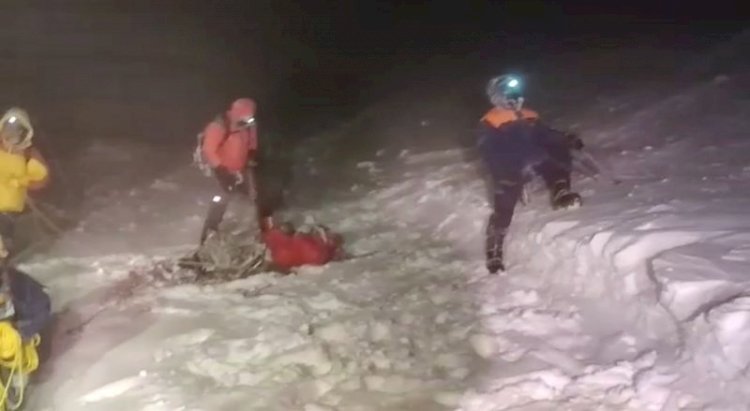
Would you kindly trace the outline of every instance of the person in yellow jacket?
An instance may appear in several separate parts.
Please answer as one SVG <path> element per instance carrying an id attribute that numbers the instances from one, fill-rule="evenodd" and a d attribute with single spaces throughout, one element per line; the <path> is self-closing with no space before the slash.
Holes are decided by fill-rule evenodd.
<path id="1" fill-rule="evenodd" d="M 45 185 L 49 178 L 49 169 L 40 153 L 31 145 L 34 131 L 27 113 L 22 108 L 11 108 L 0 119 L 0 258 L 7 258 L 12 246 L 16 217 L 25 210 L 29 190 L 39 189 Z"/>
<path id="2" fill-rule="evenodd" d="M 28 275 L 13 267 L 9 258 L 12 254 L 16 218 L 26 209 L 28 191 L 43 187 L 49 179 L 49 169 L 41 155 L 32 145 L 34 131 L 26 111 L 18 108 L 11 108 L 0 119 L 0 337 L 3 355 L 0 359 L 0 410 L 18 409 L 22 404 L 24 391 L 30 375 L 38 365 L 36 346 L 39 342 L 39 334 L 49 321 L 51 312 L 49 296 L 44 292 L 43 286 Z"/>

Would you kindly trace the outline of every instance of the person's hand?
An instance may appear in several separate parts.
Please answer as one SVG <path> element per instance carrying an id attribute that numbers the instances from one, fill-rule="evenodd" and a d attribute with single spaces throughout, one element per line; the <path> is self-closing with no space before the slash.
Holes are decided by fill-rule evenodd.
<path id="1" fill-rule="evenodd" d="M 232 173 L 234 177 L 236 187 L 237 186 L 241 185 L 244 183 L 245 179 L 245 177 L 243 173 L 239 171 L 237 171 Z"/>
<path id="2" fill-rule="evenodd" d="M 27 178 L 19 177 L 13 177 L 8 180 L 8 185 L 13 188 L 17 188 L 26 187 L 29 185 L 28 179 Z"/>
<path id="3" fill-rule="evenodd" d="M 581 150 L 585 147 L 582 141 L 578 135 L 574 133 L 566 133 L 565 136 L 567 142 L 569 147 L 572 149 L 577 150 Z"/>
<path id="4" fill-rule="evenodd" d="M 234 191 L 237 186 L 242 183 L 241 173 L 232 172 L 223 166 L 219 166 L 213 169 L 214 174 L 222 187 L 228 191 Z"/>

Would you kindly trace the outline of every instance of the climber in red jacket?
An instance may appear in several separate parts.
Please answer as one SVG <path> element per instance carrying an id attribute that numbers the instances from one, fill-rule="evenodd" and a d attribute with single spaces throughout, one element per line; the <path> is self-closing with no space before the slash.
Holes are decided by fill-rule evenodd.
<path id="1" fill-rule="evenodd" d="M 340 235 L 332 232 L 326 227 L 318 225 L 308 226 L 308 230 L 296 229 L 289 223 L 276 224 L 272 217 L 267 217 L 261 223 L 263 240 L 269 251 L 272 265 L 282 271 L 287 271 L 292 268 L 307 265 L 324 265 L 331 261 L 341 257 L 343 239 Z"/>
<path id="2" fill-rule="evenodd" d="M 225 113 L 218 116 L 205 127 L 200 145 L 201 163 L 206 162 L 205 166 L 209 168 L 219 184 L 219 190 L 213 197 L 201 232 L 200 245 L 204 243 L 210 234 L 217 231 L 227 209 L 230 197 L 238 195 L 248 198 L 255 203 L 259 219 L 265 213 L 258 206 L 257 191 L 254 169 L 258 150 L 258 136 L 255 117 L 257 107 L 254 100 L 247 98 L 242 98 L 233 102 L 230 107 Z"/>

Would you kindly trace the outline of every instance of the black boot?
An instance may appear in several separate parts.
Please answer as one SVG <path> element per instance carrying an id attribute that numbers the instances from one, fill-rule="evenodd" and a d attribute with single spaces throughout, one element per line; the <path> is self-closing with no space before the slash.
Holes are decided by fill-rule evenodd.
<path id="1" fill-rule="evenodd" d="M 501 254 L 492 257 L 488 257 L 486 264 L 486 267 L 490 274 L 496 274 L 500 271 L 505 271 L 505 267 L 502 258 L 502 252 Z"/>
<path id="2" fill-rule="evenodd" d="M 498 227 L 497 217 L 494 213 L 490 217 L 486 232 L 486 267 L 491 274 L 496 274 L 500 271 L 504 271 L 505 267 L 503 261 L 503 243 L 506 229 L 502 227 Z"/>
<path id="3" fill-rule="evenodd" d="M 582 204 L 582 197 L 577 193 L 570 191 L 570 183 L 567 181 L 563 181 L 555 184 L 552 196 L 552 205 L 553 209 L 568 209 L 580 207 Z"/>

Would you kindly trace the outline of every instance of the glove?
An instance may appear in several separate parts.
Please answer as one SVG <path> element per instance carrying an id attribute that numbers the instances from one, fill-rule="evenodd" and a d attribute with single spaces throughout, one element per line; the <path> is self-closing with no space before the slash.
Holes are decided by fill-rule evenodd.
<path id="1" fill-rule="evenodd" d="M 577 134 L 573 133 L 566 133 L 565 138 L 568 144 L 569 148 L 573 149 L 574 150 L 581 150 L 585 147 L 582 141 L 578 136 Z"/>
<path id="2" fill-rule="evenodd" d="M 505 268 L 503 260 L 503 245 L 506 229 L 502 227 L 498 227 L 498 217 L 494 212 L 489 220 L 486 232 L 486 267 L 491 274 L 496 274 L 500 271 L 505 271 Z"/>
<path id="3" fill-rule="evenodd" d="M 241 174 L 229 171 L 225 166 L 219 166 L 213 169 L 214 174 L 222 187 L 226 190 L 230 192 L 234 191 L 238 185 L 242 184 L 242 179 Z"/>

